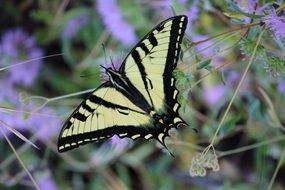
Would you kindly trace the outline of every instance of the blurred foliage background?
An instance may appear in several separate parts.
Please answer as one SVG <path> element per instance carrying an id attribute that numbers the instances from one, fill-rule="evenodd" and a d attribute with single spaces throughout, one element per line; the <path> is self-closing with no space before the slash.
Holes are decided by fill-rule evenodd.
<path id="1" fill-rule="evenodd" d="M 157 0 L 153 1 L 109 0 L 59 1 L 35 0 L 10 1 L 0 0 L 0 155 L 0 189 L 115 189 L 119 190 L 126 189 L 235 189 L 285 189 L 285 149 L 285 117 L 284 112 L 285 76 L 285 19 L 284 1 L 248 0 L 224 1 Z M 187 15 L 189 20 L 182 47 L 183 51 L 175 75 L 178 80 L 177 85 L 180 91 L 181 115 L 190 126 L 171 131 L 171 138 L 167 138 L 167 146 L 175 156 L 174 158 L 158 144 L 154 141 L 148 142 L 141 140 L 134 142 L 128 139 L 120 139 L 115 136 L 103 143 L 89 144 L 66 153 L 59 154 L 56 147 L 57 139 L 62 124 L 86 95 L 86 92 L 98 87 L 106 78 L 100 69 L 100 65 L 108 66 L 113 62 L 117 67 L 139 39 L 160 22 L 169 17 L 182 14 Z"/>

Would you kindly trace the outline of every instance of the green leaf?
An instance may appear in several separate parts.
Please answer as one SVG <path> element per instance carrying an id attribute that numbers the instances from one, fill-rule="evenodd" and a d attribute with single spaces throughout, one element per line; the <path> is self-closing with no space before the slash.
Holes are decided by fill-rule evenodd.
<path id="1" fill-rule="evenodd" d="M 19 95 L 19 100 L 22 104 L 27 105 L 30 103 L 30 100 L 27 93 L 25 92 L 20 92 Z"/>
<path id="2" fill-rule="evenodd" d="M 212 60 L 211 58 L 208 59 L 207 59 L 199 63 L 196 68 L 198 70 L 200 70 L 207 67 L 207 65 L 208 67 Z"/>
<path id="3" fill-rule="evenodd" d="M 23 115 L 24 120 L 28 120 L 30 116 L 30 115 L 29 111 L 31 110 L 24 110 Z"/>
<path id="4" fill-rule="evenodd" d="M 256 15 L 243 12 L 239 11 L 235 12 L 224 12 L 224 15 L 229 17 L 231 18 L 240 19 L 244 17 L 244 16 L 254 19 L 259 19 L 264 17 L 264 15 Z"/>
<path id="5" fill-rule="evenodd" d="M 54 17 L 52 17 L 54 16 L 50 14 L 52 13 L 46 10 L 34 10 L 31 12 L 31 16 L 34 20 L 45 23 L 46 25 L 50 25 L 52 22 Z"/>

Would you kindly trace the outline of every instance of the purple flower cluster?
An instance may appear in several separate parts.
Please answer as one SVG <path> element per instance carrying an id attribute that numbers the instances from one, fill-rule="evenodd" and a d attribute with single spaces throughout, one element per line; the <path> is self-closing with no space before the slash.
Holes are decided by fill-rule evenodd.
<path id="1" fill-rule="evenodd" d="M 110 144 L 114 146 L 114 147 L 118 152 L 122 152 L 121 151 L 128 148 L 129 147 L 130 147 L 132 141 L 128 138 L 120 138 L 119 136 L 115 135 L 111 138 L 110 143 Z"/>
<path id="2" fill-rule="evenodd" d="M 191 6 L 190 9 L 186 10 L 184 13 L 188 18 L 188 25 L 190 29 L 191 27 L 190 31 L 192 31 L 193 22 L 197 20 L 199 15 L 198 16 L 199 12 L 199 7 L 198 5 L 199 1 L 194 1 Z"/>
<path id="3" fill-rule="evenodd" d="M 285 17 L 284 15 L 280 16 L 277 15 L 275 11 L 272 11 L 266 18 L 265 16 L 264 22 L 268 25 L 270 29 L 278 39 L 283 40 L 281 41 L 285 42 Z"/>
<path id="4" fill-rule="evenodd" d="M 284 42 L 285 42 L 285 16 L 283 15 L 278 15 L 277 16 L 276 11 L 273 7 L 269 6 L 271 4 L 266 4 L 262 7 L 257 4 L 257 1 L 251 0 L 235 0 L 236 4 L 242 12 L 259 15 L 264 15 L 264 12 L 269 12 L 269 14 L 263 18 L 261 20 L 267 24 L 276 37 Z M 241 20 L 245 23 L 249 23 L 251 19 L 251 18 L 244 16 Z"/>
<path id="5" fill-rule="evenodd" d="M 170 8 L 173 7 L 173 0 L 157 0 L 155 1 L 148 1 L 150 2 L 150 6 L 151 6 L 164 18 L 168 18 L 173 16 L 173 10 Z"/>
<path id="6" fill-rule="evenodd" d="M 179 3 L 183 5 L 187 3 L 187 0 L 178 0 Z"/>
<path id="7" fill-rule="evenodd" d="M 39 186 L 41 190 L 56 190 L 58 189 L 54 180 L 50 173 L 51 172 L 44 172 L 45 177 L 44 175 L 39 181 Z"/>
<path id="8" fill-rule="evenodd" d="M 212 40 L 208 40 L 201 43 L 200 43 L 194 47 L 198 55 L 199 55 L 203 58 L 211 58 L 211 64 L 215 66 L 220 66 L 224 64 L 224 59 L 223 55 L 219 54 L 217 54 L 218 47 L 217 47 L 213 44 L 216 42 Z M 191 36 L 193 41 L 196 42 L 202 41 L 208 39 L 206 38 L 210 38 L 207 36 L 194 33 Z"/>
<path id="9" fill-rule="evenodd" d="M 101 74 L 102 79 L 107 81 L 108 79 L 109 81 L 109 77 L 110 76 L 106 75 L 105 68 L 111 68 L 115 70 L 119 70 L 120 67 L 124 60 L 126 55 L 124 54 L 120 54 L 122 55 L 116 55 L 112 57 L 114 58 L 110 58 L 110 61 L 106 60 L 108 61 L 106 62 L 105 58 L 103 63 L 103 60 L 101 65 L 100 63 L 100 65 L 104 66 L 100 68 Z"/>
<path id="10" fill-rule="evenodd" d="M 36 58 L 38 58 L 42 57 L 43 53 L 41 49 L 36 46 L 36 41 L 34 37 L 30 36 L 21 29 L 16 29 L 14 30 L 10 30 L 5 33 L 4 34 L 1 39 L 0 49 L 1 61 L 0 66 L 4 66 L 11 65 L 26 61 L 31 60 L 29 63 L 13 67 L 8 70 L 9 74 L 9 78 L 7 82 L 14 84 L 20 84 L 26 86 L 30 86 L 35 79 L 42 64 L 42 60 Z M 38 59 L 33 61 L 33 59 Z"/>
<path id="11" fill-rule="evenodd" d="M 229 93 L 233 92 L 233 91 L 237 86 L 241 79 L 241 75 L 239 72 L 232 70 L 226 70 L 224 73 L 224 77 L 226 84 L 222 84 L 221 82 L 211 86 L 207 86 L 203 89 L 202 94 L 203 92 L 202 96 L 204 100 L 208 105 L 213 106 L 220 103 L 224 103 L 227 99 Z M 246 77 L 239 91 L 239 94 L 243 94 L 249 91 L 249 81 Z"/>
<path id="12" fill-rule="evenodd" d="M 34 83 L 36 78 L 43 63 L 40 58 L 43 56 L 43 51 L 37 46 L 35 38 L 18 28 L 14 30 L 9 30 L 2 35 L 0 43 L 0 67 L 14 66 L 2 71 L 1 70 L 0 83 L 2 89 L 0 92 L 0 104 L 6 107 L 11 107 L 17 111 L 13 112 L 5 112 L 0 109 L 0 116 L 1 120 L 17 130 L 21 131 L 28 130 L 38 134 L 36 135 L 44 141 L 51 137 L 53 135 L 58 132 L 59 120 L 53 116 L 51 120 L 51 115 L 55 115 L 51 109 L 41 109 L 40 114 L 36 113 L 27 114 L 36 108 L 34 104 L 24 105 L 19 99 L 19 94 L 18 87 L 21 86 L 22 88 L 29 87 Z M 23 63 L 25 64 L 18 64 Z"/>
<path id="13" fill-rule="evenodd" d="M 27 110 L 27 106 L 19 106 L 17 107 L 16 108 L 16 112 L 7 112 L 0 111 L 0 116 L 1 120 L 15 129 L 21 132 L 21 131 L 25 131 L 27 130 L 33 132 L 41 141 L 45 142 L 59 132 L 60 122 L 59 118 L 56 115 L 54 111 L 48 108 L 43 109 L 39 112 L 33 113 L 27 113 L 29 112 L 33 112 L 32 110 L 28 109 Z M 0 134 L 0 139 L 2 136 L 2 134 Z M 30 105 L 29 107 L 34 107 Z"/>
<path id="14" fill-rule="evenodd" d="M 206 103 L 211 106 L 212 106 L 220 102 L 222 102 L 224 103 L 225 98 L 228 91 L 228 90 L 225 85 L 220 84 L 213 86 L 205 87 L 203 91 L 203 98 Z"/>
<path id="15" fill-rule="evenodd" d="M 236 0 L 234 1 L 240 10 L 241 11 L 245 13 L 251 14 L 255 14 L 258 15 L 262 14 L 262 10 L 265 8 L 263 7 L 258 6 L 257 1 L 253 0 Z M 240 19 L 243 23 L 250 23 L 251 19 L 251 18 L 245 16 Z"/>
<path id="16" fill-rule="evenodd" d="M 118 0 L 107 0 L 109 1 L 103 0 L 97 0 L 97 9 L 107 29 L 111 35 L 122 43 L 126 45 L 133 45 L 137 40 L 137 36 L 136 36 L 134 28 L 130 24 L 125 21 L 121 12 L 121 11 L 118 6 L 117 1 Z"/>
<path id="17" fill-rule="evenodd" d="M 193 29 L 193 24 L 199 17 L 199 1 L 194 1 L 189 9 L 184 12 L 185 16 L 186 14 L 188 18 L 188 30 L 186 31 L 188 34 L 192 39 L 194 42 L 198 42 L 204 40 L 208 38 L 208 36 L 201 35 L 196 33 L 195 32 Z M 211 57 L 212 59 L 212 64 L 217 65 L 217 66 L 224 62 L 222 56 L 216 55 L 216 50 L 212 47 L 214 43 L 214 41 L 213 40 L 209 40 L 195 46 L 195 49 L 199 55 L 203 57 L 203 58 L 207 58 Z"/>
<path id="18" fill-rule="evenodd" d="M 2 89 L 6 89 L 5 90 L 1 90 L 0 93 L 0 102 L 16 102 L 18 99 L 18 93 L 14 90 L 13 85 L 2 78 L 0 77 L 0 85 Z M 1 77 L 1 75 L 2 74 L 0 70 L 0 75 Z"/>
<path id="19" fill-rule="evenodd" d="M 277 82 L 277 90 L 282 94 L 285 96 L 285 80 L 283 79 L 279 79 Z"/>

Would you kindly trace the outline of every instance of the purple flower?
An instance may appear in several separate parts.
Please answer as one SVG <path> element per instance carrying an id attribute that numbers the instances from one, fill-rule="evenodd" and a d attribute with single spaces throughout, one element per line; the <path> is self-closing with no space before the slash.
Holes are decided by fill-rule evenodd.
<path id="1" fill-rule="evenodd" d="M 29 35 L 20 29 L 16 29 L 14 30 L 10 30 L 3 34 L 1 39 L 0 50 L 1 58 L 0 66 L 5 66 L 23 62 L 42 57 L 43 51 L 37 46 L 35 38 Z M 37 60 L 31 61 L 27 63 L 13 67 L 8 69 L 9 77 L 8 81 L 12 84 L 20 84 L 26 86 L 30 86 L 34 81 L 43 62 L 39 59 Z"/>
<path id="2" fill-rule="evenodd" d="M 219 48 L 213 44 L 216 42 L 212 40 L 208 40 L 194 46 L 195 49 L 198 55 L 202 56 L 204 58 L 211 58 L 211 64 L 215 66 L 220 66 L 224 64 L 224 59 L 223 55 L 216 54 Z M 193 42 L 199 42 L 207 39 L 210 37 L 202 35 L 193 33 L 191 36 L 193 41 Z"/>
<path id="3" fill-rule="evenodd" d="M 203 92 L 203 98 L 207 103 L 208 105 L 212 106 L 218 103 L 219 102 L 224 102 L 226 94 L 228 90 L 227 90 L 226 86 L 219 84 L 215 86 L 206 87 Z"/>
<path id="4" fill-rule="evenodd" d="M 275 12 L 273 11 L 272 10 L 271 14 L 266 17 L 265 16 L 264 22 L 269 25 L 270 29 L 274 34 L 276 37 L 282 40 L 285 40 L 285 16 L 277 16 Z"/>
<path id="5" fill-rule="evenodd" d="M 47 172 L 47 173 L 48 174 L 44 173 L 45 177 L 44 175 L 39 181 L 39 184 L 38 184 L 41 190 L 56 190 L 58 189 L 56 184 L 50 173 L 51 172 Z"/>
<path id="6" fill-rule="evenodd" d="M 203 89 L 203 93 L 202 95 L 203 99 L 207 102 L 208 105 L 213 106 L 219 103 L 219 102 L 224 103 L 224 102 L 228 96 L 226 95 L 230 92 L 234 91 L 236 88 L 241 79 L 241 74 L 236 71 L 232 70 L 226 70 L 225 73 L 225 79 L 226 85 L 221 84 L 217 84 L 213 86 L 207 86 Z M 239 93 L 242 95 L 243 94 L 249 91 L 249 81 L 246 77 L 241 87 L 238 92 Z"/>
<path id="7" fill-rule="evenodd" d="M 52 137 L 58 134 L 60 129 L 59 130 L 60 125 L 61 127 L 60 120 L 53 111 L 49 108 L 45 108 L 38 112 L 34 113 L 30 113 L 28 117 L 25 115 L 28 115 L 23 112 L 32 112 L 32 110 L 33 106 L 30 105 L 26 106 L 21 106 L 14 108 L 18 111 L 14 112 L 4 112 L 0 111 L 0 116 L 1 120 L 17 130 L 21 132 L 22 131 L 30 131 L 34 133 L 38 138 L 40 140 L 44 142 L 51 138 Z M 2 137 L 1 133 L 0 135 L 0 139 Z"/>
<path id="8" fill-rule="evenodd" d="M 245 13 L 252 14 L 261 14 L 263 9 L 264 8 L 257 5 L 257 1 L 253 0 L 236 0 L 234 1 L 241 11 Z M 249 23 L 251 20 L 251 18 L 245 16 L 240 20 L 243 21 L 245 23 Z"/>
<path id="9" fill-rule="evenodd" d="M 198 5 L 199 1 L 194 1 L 196 2 L 193 2 L 190 9 L 184 12 L 186 13 L 184 13 L 188 18 L 188 29 L 189 27 L 191 32 L 193 30 L 192 28 L 194 20 L 195 22 L 198 18 L 199 11 L 199 7 Z"/>
<path id="10" fill-rule="evenodd" d="M 157 0 L 155 1 L 149 1 L 150 6 L 152 6 L 158 13 L 159 11 L 159 15 L 162 15 L 163 18 L 168 18 L 172 16 L 173 16 L 173 10 L 170 8 L 173 7 L 173 1 L 171 0 Z"/>
<path id="11" fill-rule="evenodd" d="M 281 78 L 279 81 L 278 79 L 277 85 L 277 89 L 281 94 L 285 95 L 285 80 L 284 79 L 282 80 Z"/>
<path id="12" fill-rule="evenodd" d="M 88 24 L 89 18 L 87 14 L 83 14 L 79 16 L 68 21 L 65 27 L 62 32 L 61 37 L 62 35 L 62 39 L 70 39 L 74 37 L 80 30 L 83 27 Z"/>
<path id="13" fill-rule="evenodd" d="M 125 54 L 123 55 L 124 54 L 120 55 L 114 56 L 114 58 L 110 58 L 110 61 L 108 61 L 104 60 L 104 63 L 100 64 L 103 66 L 101 68 L 100 66 L 101 75 L 102 79 L 107 81 L 108 79 L 109 81 L 109 77 L 110 76 L 106 75 L 106 69 L 104 68 L 112 68 L 114 70 L 119 70 L 120 67 L 122 63 L 125 58 Z"/>
<path id="14" fill-rule="evenodd" d="M 179 3 L 183 5 L 187 3 L 188 0 L 178 0 Z"/>
<path id="15" fill-rule="evenodd" d="M 126 45 L 130 45 L 134 44 L 137 40 L 137 37 L 135 33 L 134 29 L 130 24 L 125 21 L 121 12 L 117 4 L 117 0 L 97 0 L 97 9 L 107 29 L 111 34 L 111 35 L 122 43 Z"/>
<path id="16" fill-rule="evenodd" d="M 18 99 L 18 93 L 14 90 L 13 86 L 9 83 L 7 83 L 7 81 L 1 78 L 0 79 L 0 85 L 2 89 L 6 89 L 5 90 L 1 90 L 0 93 L 0 102 L 4 102 L 8 103 L 6 102 L 12 103 L 16 102 Z"/>
<path id="17" fill-rule="evenodd" d="M 38 138 L 40 140 L 44 142 L 45 142 L 53 137 L 58 135 L 60 131 L 61 123 L 61 121 L 57 115 L 51 108 L 46 107 L 34 114 L 33 113 L 29 116 L 31 117 L 27 119 L 27 125 L 29 128 L 29 130 L 33 132 Z"/>
<path id="18" fill-rule="evenodd" d="M 129 147 L 131 143 L 131 140 L 127 138 L 120 138 L 119 136 L 115 135 L 111 138 L 110 142 L 111 146 L 112 144 L 116 150 L 121 151 Z"/>
<path id="19" fill-rule="evenodd" d="M 112 67 L 111 68 L 115 70 L 119 70 L 120 67 L 125 58 L 126 55 L 122 53 L 120 56 L 120 54 L 118 55 L 114 55 L 113 58 L 111 57 L 109 62 L 104 62 L 106 63 L 102 65 L 107 68 L 108 68 Z"/>
<path id="20" fill-rule="evenodd" d="M 236 86 L 238 84 L 241 77 L 240 73 L 234 70 L 227 70 L 225 73 L 225 77 L 226 83 L 230 85 L 231 86 Z"/>
<path id="21" fill-rule="evenodd" d="M 227 70 L 223 73 L 225 74 L 224 76 L 226 84 L 230 85 L 229 86 L 232 90 L 236 89 L 237 86 L 241 79 L 241 73 L 238 72 L 234 70 Z M 250 87 L 250 82 L 248 77 L 245 77 L 245 78 L 240 88 L 238 93 L 240 94 L 244 94 L 249 91 L 251 90 Z"/>
<path id="22" fill-rule="evenodd" d="M 213 43 L 215 43 L 211 40 L 207 40 L 209 41 L 206 41 L 195 46 L 195 48 L 198 54 L 199 54 L 204 57 L 211 57 L 213 56 L 215 52 L 213 48 Z M 204 40 L 208 38 L 209 37 L 197 34 L 192 34 L 192 39 L 194 42 L 198 42 Z"/>
<path id="23" fill-rule="evenodd" d="M 252 0 L 236 0 L 234 1 L 240 9 L 241 10 L 246 13 L 253 13 L 255 10 L 256 5 L 257 5 L 256 1 Z"/>
<path id="24" fill-rule="evenodd" d="M 216 55 L 217 50 L 216 49 L 217 47 L 213 45 L 214 43 L 214 41 L 212 40 L 207 40 L 207 41 L 200 43 L 194 47 L 196 49 L 197 53 L 198 54 L 204 58 L 211 58 L 211 64 L 216 65 L 214 66 L 219 66 L 223 64 L 224 63 L 224 59 L 222 55 Z M 202 41 L 208 38 L 209 37 L 197 34 L 192 34 L 192 36 L 191 36 L 193 41 L 196 42 Z"/>

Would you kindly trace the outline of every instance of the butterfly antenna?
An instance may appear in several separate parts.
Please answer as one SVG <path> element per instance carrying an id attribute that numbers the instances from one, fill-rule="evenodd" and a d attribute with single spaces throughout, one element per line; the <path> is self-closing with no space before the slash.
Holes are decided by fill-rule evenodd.
<path id="1" fill-rule="evenodd" d="M 105 71 L 106 73 L 107 69 L 105 66 L 101 65 L 99 66 L 101 67 L 106 70 Z"/>
<path id="2" fill-rule="evenodd" d="M 107 65 L 106 52 L 106 48 L 104 44 L 102 44 L 102 46 L 104 54 L 105 61 L 105 65 Z M 115 69 L 115 68 L 111 55 L 110 58 L 113 69 Z"/>
<path id="3" fill-rule="evenodd" d="M 115 66 L 111 56 L 110 55 L 110 60 L 113 68 L 115 71 Z"/>

